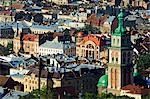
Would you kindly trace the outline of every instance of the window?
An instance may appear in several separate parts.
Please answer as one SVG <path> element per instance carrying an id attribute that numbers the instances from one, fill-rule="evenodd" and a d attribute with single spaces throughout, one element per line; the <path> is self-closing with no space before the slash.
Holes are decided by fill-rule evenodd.
<path id="1" fill-rule="evenodd" d="M 115 39 L 113 39 L 113 44 L 115 44 Z"/>
<path id="2" fill-rule="evenodd" d="M 37 81 L 35 81 L 35 84 L 37 84 Z"/>
<path id="3" fill-rule="evenodd" d="M 116 62 L 118 63 L 118 58 L 116 58 Z"/>
<path id="4" fill-rule="evenodd" d="M 112 57 L 112 62 L 114 62 L 114 57 Z"/>
<path id="5" fill-rule="evenodd" d="M 117 39 L 117 45 L 119 45 L 119 39 Z"/>

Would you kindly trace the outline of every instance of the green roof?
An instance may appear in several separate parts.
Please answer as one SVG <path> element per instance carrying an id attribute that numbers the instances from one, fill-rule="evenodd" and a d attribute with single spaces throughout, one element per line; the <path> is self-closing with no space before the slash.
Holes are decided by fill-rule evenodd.
<path id="1" fill-rule="evenodd" d="M 124 17 L 124 11 L 123 13 L 122 9 L 118 15 L 118 26 L 113 34 L 115 36 L 121 36 L 126 35 L 126 30 L 123 25 Z"/>
<path id="2" fill-rule="evenodd" d="M 139 76 L 140 76 L 142 75 L 138 72 L 134 72 L 133 75 L 134 77 Z"/>
<path id="3" fill-rule="evenodd" d="M 98 82 L 97 87 L 107 87 L 108 85 L 108 75 L 104 75 L 101 77 L 100 78 Z"/>

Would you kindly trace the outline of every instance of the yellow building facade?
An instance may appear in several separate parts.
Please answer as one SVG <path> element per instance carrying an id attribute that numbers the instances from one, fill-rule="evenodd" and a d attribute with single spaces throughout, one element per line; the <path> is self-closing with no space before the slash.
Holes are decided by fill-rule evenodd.
<path id="1" fill-rule="evenodd" d="M 32 75 L 27 76 L 29 75 L 26 75 L 23 82 L 24 82 L 24 92 L 30 92 L 36 89 L 38 89 L 38 79 L 39 81 L 38 76 L 37 78 L 35 74 L 30 74 Z M 47 78 L 41 78 L 40 81 L 40 86 L 41 84 L 40 88 L 42 88 L 46 86 L 47 86 Z M 49 80 L 48 83 L 49 87 L 52 88 L 52 80 Z"/>

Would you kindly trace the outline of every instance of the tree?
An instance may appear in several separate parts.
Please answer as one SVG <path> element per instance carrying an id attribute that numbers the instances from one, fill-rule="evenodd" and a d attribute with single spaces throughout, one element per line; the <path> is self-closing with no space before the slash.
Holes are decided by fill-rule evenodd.
<path id="1" fill-rule="evenodd" d="M 85 92 L 84 97 L 83 99 L 134 99 L 134 98 L 126 96 L 116 96 L 111 93 L 105 94 L 107 93 L 102 93 L 101 95 L 93 93 L 86 93 Z"/>
<path id="2" fill-rule="evenodd" d="M 137 67 L 139 71 L 142 71 L 150 67 L 150 53 L 146 54 L 144 54 L 140 55 L 136 61 Z"/>
<path id="3" fill-rule="evenodd" d="M 80 30 L 82 30 L 88 33 L 90 32 L 93 33 L 100 33 L 100 29 L 97 28 L 90 25 L 86 25 L 85 27 Z"/>
<path id="4" fill-rule="evenodd" d="M 7 46 L 7 47 L 10 51 L 11 49 L 12 51 L 13 45 L 12 43 L 8 43 Z"/>
<path id="5" fill-rule="evenodd" d="M 55 99 L 56 97 L 56 95 L 53 90 L 49 90 L 48 93 L 48 95 L 46 91 L 47 91 L 46 87 L 43 87 L 40 91 L 40 95 L 41 99 Z M 32 92 L 25 96 L 20 96 L 20 98 L 18 99 L 38 99 L 39 97 L 39 90 L 37 89 L 35 90 L 32 91 Z"/>
<path id="6" fill-rule="evenodd" d="M 93 93 L 85 93 L 84 98 L 85 99 L 97 99 L 97 95 Z"/>

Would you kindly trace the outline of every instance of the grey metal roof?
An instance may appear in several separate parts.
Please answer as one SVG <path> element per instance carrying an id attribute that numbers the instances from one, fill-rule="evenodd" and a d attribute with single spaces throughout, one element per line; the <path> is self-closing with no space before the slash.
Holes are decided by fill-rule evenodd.
<path id="1" fill-rule="evenodd" d="M 41 45 L 40 46 L 40 47 L 47 48 L 62 49 L 63 49 L 63 43 L 59 42 L 51 41 L 47 41 Z"/>

